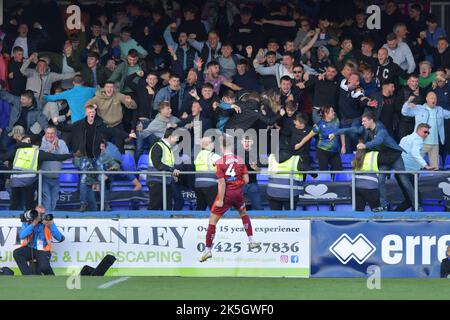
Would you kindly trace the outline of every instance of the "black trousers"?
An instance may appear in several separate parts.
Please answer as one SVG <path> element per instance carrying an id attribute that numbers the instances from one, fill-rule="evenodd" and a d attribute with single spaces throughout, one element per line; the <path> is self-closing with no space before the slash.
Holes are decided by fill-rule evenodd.
<path id="1" fill-rule="evenodd" d="M 283 199 L 268 197 L 269 206 L 271 210 L 287 210 L 285 211 L 291 210 L 290 205 L 290 200 L 288 199 Z M 294 197 L 294 210 L 296 209 L 298 202 L 298 197 Z"/>
<path id="2" fill-rule="evenodd" d="M 206 209 L 207 207 L 212 208 L 212 207 L 217 196 L 218 191 L 218 187 L 216 186 L 211 186 L 213 187 L 197 188 L 195 189 L 196 197 L 197 200 L 196 205 L 196 210 L 200 210 L 202 211 Z"/>
<path id="3" fill-rule="evenodd" d="M 125 143 L 123 138 L 122 138 L 117 134 L 104 134 L 104 138 L 108 141 L 111 141 L 111 138 L 114 138 L 114 144 L 118 147 L 119 151 L 123 154 L 125 152 L 124 149 L 124 145 Z M 123 123 L 121 123 L 111 128 L 117 129 L 117 132 L 124 131 L 124 127 Z"/>
<path id="4" fill-rule="evenodd" d="M 163 187 L 162 183 L 156 182 L 150 182 L 148 186 L 149 186 L 149 205 L 148 210 L 163 210 Z M 166 187 L 166 198 L 167 210 L 171 210 L 173 209 L 172 200 L 172 188 L 171 184 L 167 184 Z"/>
<path id="5" fill-rule="evenodd" d="M 11 188 L 11 199 L 10 210 L 25 210 L 34 209 L 36 205 L 35 196 L 36 186 L 36 182 L 31 185 L 26 187 Z"/>
<path id="6" fill-rule="evenodd" d="M 408 198 L 410 197 L 405 197 L 407 193 L 405 189 L 401 183 L 397 180 L 398 184 L 405 198 L 402 203 L 401 203 L 396 207 L 394 211 L 398 212 L 402 212 L 405 211 L 411 207 L 413 211 L 414 210 L 414 206 L 415 204 Z M 414 186 L 414 175 L 412 174 L 406 174 L 407 177 L 410 181 L 413 186 Z M 418 201 L 420 207 L 422 203 L 422 198 L 419 191 L 418 195 L 419 193 Z"/>
<path id="7" fill-rule="evenodd" d="M 40 274 L 49 275 L 54 275 L 54 272 L 50 264 L 51 252 L 46 251 L 38 250 L 28 247 L 21 247 L 13 251 L 13 256 L 23 276 L 24 275 L 42 275 Z M 36 260 L 37 265 L 37 269 L 33 270 L 29 264 L 31 264 L 33 260 Z"/>
<path id="8" fill-rule="evenodd" d="M 138 119 L 138 114 L 137 109 L 129 109 L 125 107 L 123 107 L 123 116 L 122 123 L 126 132 L 130 132 L 131 130 L 136 128 Z M 135 97 L 132 93 L 130 96 L 136 101 Z"/>
<path id="9" fill-rule="evenodd" d="M 379 190 L 377 189 L 370 189 L 356 188 L 356 211 L 364 211 L 365 209 L 366 204 L 369 204 L 370 208 L 373 209 L 379 207 L 380 207 L 380 201 Z"/>
<path id="10" fill-rule="evenodd" d="M 317 150 L 317 157 L 319 166 L 319 170 L 329 170 L 329 165 L 331 166 L 331 170 L 338 170 L 336 171 L 342 170 L 342 165 L 340 153 L 326 151 L 319 148 Z"/>

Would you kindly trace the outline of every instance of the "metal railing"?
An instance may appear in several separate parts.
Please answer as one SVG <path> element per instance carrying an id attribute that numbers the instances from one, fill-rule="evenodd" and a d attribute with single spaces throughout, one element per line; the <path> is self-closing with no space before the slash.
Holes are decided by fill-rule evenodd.
<path id="1" fill-rule="evenodd" d="M 309 171 L 279 171 L 275 172 L 263 171 L 252 171 L 248 174 L 257 174 L 270 176 L 272 174 L 289 174 L 290 197 L 290 209 L 295 210 L 294 191 L 294 174 L 329 174 L 331 175 L 340 173 L 352 175 L 351 184 L 351 197 L 352 209 L 355 210 L 356 206 L 356 180 L 355 176 L 358 174 L 414 174 L 414 208 L 416 212 L 419 207 L 418 194 L 419 196 L 419 175 L 449 175 L 450 171 L 362 171 L 326 171 L 313 170 Z M 100 182 L 100 211 L 104 211 L 105 205 L 105 176 L 129 174 L 134 175 L 157 176 L 162 178 L 163 210 L 167 210 L 167 180 L 168 176 L 172 176 L 171 172 L 127 171 L 85 171 L 71 170 L 49 171 L 41 171 L 43 170 L 33 171 L 0 170 L 0 174 L 5 174 L 14 173 L 18 174 L 23 173 L 35 173 L 38 177 L 38 203 L 42 204 L 42 190 L 43 176 L 47 174 L 93 174 L 101 175 Z M 211 173 L 209 172 L 182 171 L 180 175 L 194 175 L 200 173 Z M 326 181 L 313 179 L 311 183 L 324 182 L 328 182 L 332 183 L 338 181 Z"/>

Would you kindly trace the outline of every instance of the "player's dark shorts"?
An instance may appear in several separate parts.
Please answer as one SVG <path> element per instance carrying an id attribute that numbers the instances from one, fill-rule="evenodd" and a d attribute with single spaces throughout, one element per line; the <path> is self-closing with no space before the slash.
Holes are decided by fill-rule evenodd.
<path id="1" fill-rule="evenodd" d="M 224 203 L 222 207 L 216 207 L 216 205 L 215 204 L 218 198 L 217 196 L 214 204 L 211 209 L 211 213 L 221 216 L 222 215 L 227 211 L 233 207 L 238 211 L 242 211 L 245 207 L 245 202 L 244 197 L 243 190 L 244 189 L 241 188 L 237 189 L 227 190 L 224 197 Z"/>

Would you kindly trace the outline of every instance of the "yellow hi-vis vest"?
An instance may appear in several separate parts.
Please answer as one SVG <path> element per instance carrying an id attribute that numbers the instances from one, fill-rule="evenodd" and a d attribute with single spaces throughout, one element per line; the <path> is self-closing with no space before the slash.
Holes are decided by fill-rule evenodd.
<path id="1" fill-rule="evenodd" d="M 360 188 L 369 189 L 373 189 L 378 188 L 378 178 L 377 174 L 373 173 L 374 174 L 359 174 L 355 175 L 355 179 L 356 187 Z M 375 151 L 371 151 L 366 153 L 364 157 L 363 164 L 359 171 L 379 171 L 378 166 L 378 156 L 379 152 Z"/>
<path id="2" fill-rule="evenodd" d="M 161 162 L 166 165 L 173 168 L 175 163 L 174 156 L 171 148 L 167 146 L 164 142 L 160 141 L 157 141 L 151 148 L 149 152 L 149 171 L 158 172 L 159 172 L 153 165 L 151 157 L 153 149 L 155 145 L 159 145 L 161 147 L 162 151 L 162 155 Z M 159 175 L 153 174 L 148 177 L 147 181 L 159 182 L 163 183 L 162 174 Z M 171 183 L 172 180 L 172 176 L 170 174 L 166 174 L 166 183 Z"/>
<path id="3" fill-rule="evenodd" d="M 200 173 L 196 173 L 195 178 L 195 188 L 203 188 L 207 187 L 216 186 L 217 184 L 216 167 L 214 162 L 212 158 L 215 154 L 209 150 L 201 150 L 197 156 L 194 162 L 195 167 L 195 171 Z"/>
<path id="4" fill-rule="evenodd" d="M 268 168 L 269 174 L 267 189 L 267 193 L 269 196 L 274 198 L 289 199 L 291 186 L 290 185 L 290 179 L 291 175 L 288 173 L 276 173 L 279 172 L 297 171 L 298 164 L 300 160 L 300 156 L 293 156 L 287 160 L 281 163 L 277 162 L 274 155 L 272 153 L 269 157 L 269 164 Z M 295 173 L 292 175 L 293 179 L 293 192 L 294 196 L 299 196 L 303 179 L 303 174 L 299 173 Z"/>
<path id="5" fill-rule="evenodd" d="M 17 149 L 13 163 L 13 170 L 28 171 L 37 171 L 38 164 L 39 148 L 28 147 L 26 148 L 21 148 Z M 22 173 L 20 174 L 12 174 L 10 179 L 22 179 L 19 181 L 25 181 L 29 180 L 32 181 L 36 178 L 36 174 L 32 173 Z"/>
<path id="6" fill-rule="evenodd" d="M 44 226 L 44 233 L 47 244 L 43 249 L 45 251 L 51 251 L 52 246 L 51 243 L 52 237 L 50 229 L 48 226 Z M 30 241 L 31 241 L 32 237 L 33 234 L 30 235 L 21 241 L 21 246 L 23 247 L 27 246 Z"/>
<path id="7" fill-rule="evenodd" d="M 29 147 L 25 148 L 21 148 L 17 149 L 14 160 L 13 165 L 13 170 L 32 171 L 37 171 L 38 164 L 39 148 Z"/>

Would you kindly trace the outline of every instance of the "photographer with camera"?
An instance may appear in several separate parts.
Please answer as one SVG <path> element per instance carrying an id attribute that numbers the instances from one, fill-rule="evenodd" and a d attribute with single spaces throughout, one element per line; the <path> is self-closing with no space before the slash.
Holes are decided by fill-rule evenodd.
<path id="1" fill-rule="evenodd" d="M 24 275 L 54 275 L 54 272 L 50 265 L 52 243 L 51 242 L 53 237 L 60 242 L 64 241 L 64 237 L 59 231 L 54 223 L 52 214 L 45 214 L 45 208 L 39 204 L 35 209 L 25 211 L 21 216 L 22 227 L 19 232 L 19 237 L 21 240 L 21 247 L 13 250 L 13 256 L 23 276 Z"/>

